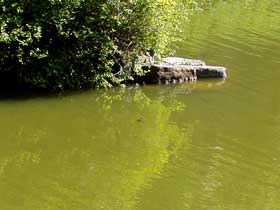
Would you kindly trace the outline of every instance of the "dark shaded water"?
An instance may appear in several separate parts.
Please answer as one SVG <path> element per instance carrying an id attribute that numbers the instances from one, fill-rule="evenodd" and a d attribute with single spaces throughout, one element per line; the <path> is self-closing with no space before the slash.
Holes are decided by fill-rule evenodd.
<path id="1" fill-rule="evenodd" d="M 280 84 L 280 2 L 275 0 L 249 1 L 216 1 L 206 6 L 204 11 L 197 14 L 191 18 L 191 22 L 185 24 L 184 37 L 178 52 L 180 56 L 199 58 L 211 64 L 227 66 L 229 77 L 225 80 L 205 80 L 190 84 L 153 86 L 137 88 L 91 91 L 65 96 L 7 100 L 1 99 L 0 104 L 0 210 L 7 210 L 137 210 L 183 210 L 257 210 L 273 210 L 280 209 Z"/>

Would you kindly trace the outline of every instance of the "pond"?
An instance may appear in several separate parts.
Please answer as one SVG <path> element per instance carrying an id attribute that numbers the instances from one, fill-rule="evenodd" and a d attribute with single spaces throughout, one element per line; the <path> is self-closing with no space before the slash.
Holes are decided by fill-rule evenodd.
<path id="1" fill-rule="evenodd" d="M 280 209 L 280 27 L 280 2 L 275 0 L 231 0 L 227 1 L 217 0 L 203 5 L 203 10 L 195 14 L 184 25 L 183 39 L 176 55 L 201 59 L 210 64 L 226 66 L 228 70 L 227 80 L 214 79 L 182 84 L 138 87 L 130 87 L 125 89 L 99 90 L 45 97 L 8 98 L 0 98 L 0 210 L 178 210 L 254 210 L 258 209 L 267 210 Z"/>

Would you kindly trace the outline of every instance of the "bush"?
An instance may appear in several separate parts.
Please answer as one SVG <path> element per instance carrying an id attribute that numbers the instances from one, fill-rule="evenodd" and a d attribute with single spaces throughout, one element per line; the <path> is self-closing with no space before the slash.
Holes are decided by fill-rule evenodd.
<path id="1" fill-rule="evenodd" d="M 136 57 L 144 48 L 156 50 L 160 54 L 166 53 L 170 42 L 174 41 L 174 35 L 178 28 L 176 23 L 182 16 L 184 0 L 42 0 L 0 0 L 0 10 L 1 16 L 0 25 L 1 29 L 0 46 L 0 77 L 9 78 L 9 83 L 32 88 L 53 89 L 55 90 L 69 88 L 94 87 L 108 87 L 119 84 L 131 79 L 136 75 L 144 74 L 138 65 Z"/>

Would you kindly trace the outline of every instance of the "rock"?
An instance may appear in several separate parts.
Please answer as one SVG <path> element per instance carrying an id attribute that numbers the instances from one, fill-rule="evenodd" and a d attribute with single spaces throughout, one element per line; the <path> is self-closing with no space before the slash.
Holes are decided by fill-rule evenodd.
<path id="1" fill-rule="evenodd" d="M 163 63 L 169 65 L 183 65 L 198 66 L 202 66 L 206 65 L 203 61 L 199 60 L 191 59 L 176 57 L 167 57 L 163 59 Z"/>
<path id="2" fill-rule="evenodd" d="M 184 58 L 174 57 L 168 57 L 163 59 L 163 63 L 159 64 L 154 64 L 149 67 L 146 66 L 145 68 L 149 68 L 150 70 L 143 78 L 144 81 L 149 84 L 166 83 L 170 81 L 173 83 L 184 81 L 193 81 L 198 80 L 201 78 L 226 78 L 226 68 L 217 66 L 207 66 L 203 61 Z"/>
<path id="3" fill-rule="evenodd" d="M 196 67 L 191 70 L 191 71 L 196 72 L 197 79 L 204 78 L 225 78 L 227 76 L 226 73 L 226 69 L 225 67 L 215 66 L 202 66 L 200 67 Z"/>

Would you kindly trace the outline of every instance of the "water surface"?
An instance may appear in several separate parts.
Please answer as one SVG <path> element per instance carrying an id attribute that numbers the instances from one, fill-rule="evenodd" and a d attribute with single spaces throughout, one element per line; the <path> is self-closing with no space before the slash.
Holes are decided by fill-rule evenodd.
<path id="1" fill-rule="evenodd" d="M 138 88 L 87 91 L 79 93 L 48 97 L 2 98 L 0 102 L 0 210 L 7 210 L 184 210 L 257 210 L 280 210 L 280 29 L 280 2 L 275 0 L 244 0 L 226 1 L 218 0 L 204 5 L 202 11 L 191 17 L 191 21 L 184 24 L 183 42 L 179 43 L 178 55 L 202 59 L 209 64 L 227 66 L 229 77 L 225 80 L 205 80 L 194 83 L 175 85 L 149 86 Z"/>

